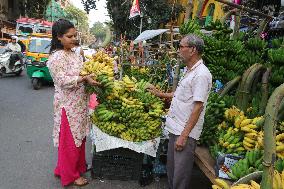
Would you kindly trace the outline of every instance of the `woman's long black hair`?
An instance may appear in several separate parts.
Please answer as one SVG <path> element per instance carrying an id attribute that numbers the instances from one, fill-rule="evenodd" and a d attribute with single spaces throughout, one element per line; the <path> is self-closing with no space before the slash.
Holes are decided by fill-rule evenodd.
<path id="1" fill-rule="evenodd" d="M 60 41 L 59 42 L 58 37 L 62 37 L 65 33 L 66 34 L 69 29 L 74 28 L 75 28 L 74 24 L 68 20 L 64 19 L 60 19 L 54 23 L 52 27 L 52 36 L 50 52 L 51 53 L 57 50 L 60 50 L 64 48 Z"/>

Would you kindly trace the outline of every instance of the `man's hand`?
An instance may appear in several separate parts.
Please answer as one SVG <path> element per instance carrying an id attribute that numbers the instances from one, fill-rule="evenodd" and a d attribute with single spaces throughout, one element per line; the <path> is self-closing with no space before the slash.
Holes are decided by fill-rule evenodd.
<path id="1" fill-rule="evenodd" d="M 159 96 L 160 91 L 159 91 L 156 89 L 148 89 L 146 90 L 156 96 Z"/>
<path id="2" fill-rule="evenodd" d="M 175 145 L 175 150 L 178 151 L 182 151 L 184 148 L 188 139 L 188 136 L 186 136 L 180 135 L 177 139 Z"/>

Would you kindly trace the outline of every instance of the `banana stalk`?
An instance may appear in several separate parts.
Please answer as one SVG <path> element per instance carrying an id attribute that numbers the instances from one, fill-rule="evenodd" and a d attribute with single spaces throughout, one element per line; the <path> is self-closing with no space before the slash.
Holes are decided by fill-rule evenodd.
<path id="1" fill-rule="evenodd" d="M 276 132 L 277 121 L 277 117 L 280 107 L 282 99 L 283 101 L 284 95 L 284 83 L 277 88 L 275 90 L 272 94 L 268 101 L 265 112 L 265 116 L 264 131 L 265 135 L 264 140 L 264 152 L 265 150 L 263 162 L 264 168 L 264 172 L 262 176 L 261 188 L 264 189 L 269 188 L 273 185 L 273 181 L 274 169 L 273 164 L 275 160 L 276 156 L 276 140 L 275 142 L 276 135 L 275 130 Z"/>

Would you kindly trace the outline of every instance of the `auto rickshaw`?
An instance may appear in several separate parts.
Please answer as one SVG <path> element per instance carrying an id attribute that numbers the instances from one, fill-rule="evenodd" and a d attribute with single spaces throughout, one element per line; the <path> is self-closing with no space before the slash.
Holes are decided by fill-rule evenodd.
<path id="1" fill-rule="evenodd" d="M 26 65 L 27 75 L 31 78 L 31 82 L 34 89 L 37 90 L 41 88 L 43 83 L 47 83 L 53 81 L 46 63 L 48 59 L 50 47 L 51 39 L 51 35 L 47 34 L 33 34 L 29 37 L 29 41 L 26 56 L 27 56 L 27 60 Z"/>

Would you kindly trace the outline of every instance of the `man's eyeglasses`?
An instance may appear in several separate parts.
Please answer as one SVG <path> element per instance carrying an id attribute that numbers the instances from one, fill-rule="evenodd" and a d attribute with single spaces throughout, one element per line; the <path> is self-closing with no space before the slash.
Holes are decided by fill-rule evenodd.
<path id="1" fill-rule="evenodd" d="M 180 45 L 179 46 L 180 50 L 182 48 L 187 48 L 185 47 L 191 48 L 189 47 L 193 47 L 195 46 L 190 46 L 186 45 L 188 46 L 184 45 L 186 46 Z"/>

